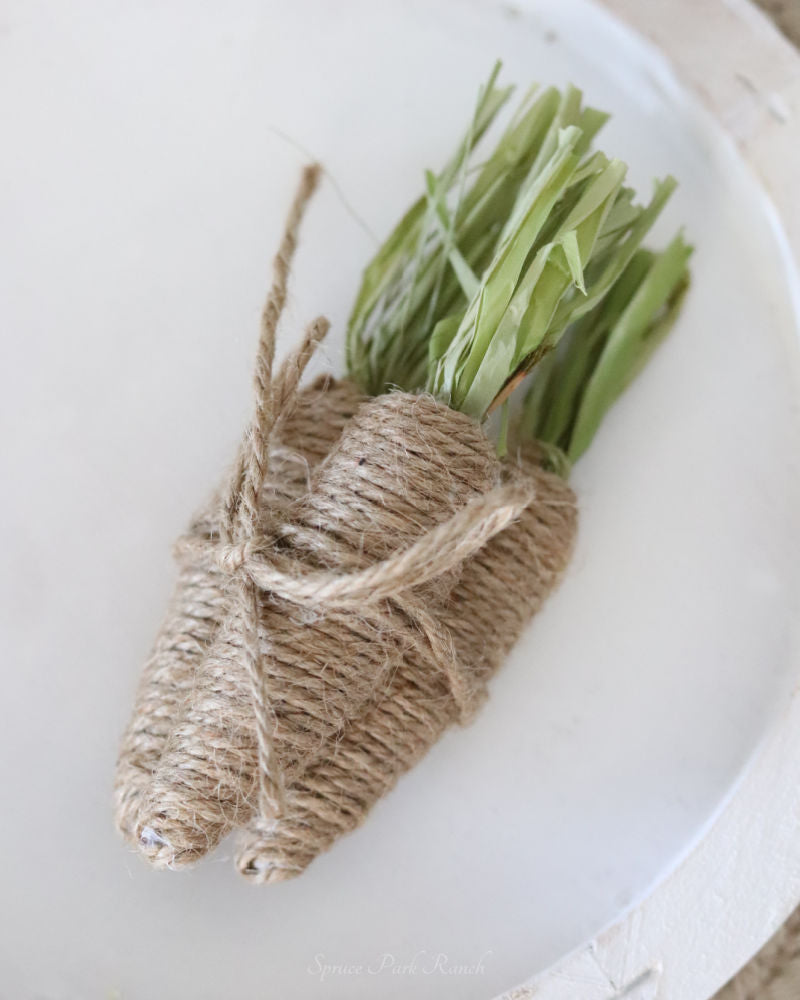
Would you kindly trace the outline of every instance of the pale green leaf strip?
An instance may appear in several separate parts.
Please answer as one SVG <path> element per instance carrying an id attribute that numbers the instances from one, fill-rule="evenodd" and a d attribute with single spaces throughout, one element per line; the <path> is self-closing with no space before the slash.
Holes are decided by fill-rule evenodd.
<path id="1" fill-rule="evenodd" d="M 550 408 L 550 396 L 554 382 L 552 374 L 556 364 L 557 357 L 556 352 L 551 352 L 542 358 L 537 364 L 524 400 L 519 419 L 518 436 L 523 439 L 545 440 L 541 432 Z"/>
<path id="2" fill-rule="evenodd" d="M 570 275 L 573 282 L 581 292 L 585 294 L 585 287 L 583 271 L 583 266 L 577 233 L 575 229 L 570 229 L 560 237 L 559 242 L 568 266 Z"/>
<path id="3" fill-rule="evenodd" d="M 567 324 L 555 318 L 555 311 L 571 284 L 555 268 L 560 261 L 555 255 L 549 263 L 554 267 L 546 290 L 540 287 L 535 299 L 544 298 L 538 305 L 538 315 L 526 316 L 521 324 L 516 360 L 516 366 L 524 366 L 528 358 L 542 348 L 551 349 Z M 597 236 L 616 196 L 624 176 L 624 171 L 619 165 L 612 162 L 591 184 L 597 187 L 597 191 L 588 191 L 580 211 L 576 209 L 564 224 L 565 231 L 570 219 L 581 219 L 573 240 L 579 251 L 582 278 L 591 258 Z M 547 319 L 547 329 L 541 328 L 545 315 Z M 591 214 L 585 215 L 586 206 L 592 207 Z M 598 200 L 597 192 L 604 194 L 604 200 Z M 589 294 L 585 293 L 579 298 L 587 298 Z"/>
<path id="4" fill-rule="evenodd" d="M 438 360 L 446 351 L 458 331 L 461 320 L 461 314 L 455 314 L 439 320 L 432 332 L 429 343 L 429 356 L 431 361 Z"/>
<path id="5" fill-rule="evenodd" d="M 496 148 L 482 168 L 465 200 L 465 211 L 469 211 L 483 198 L 487 191 L 503 180 L 509 172 L 523 164 L 526 173 L 552 123 L 559 104 L 559 92 L 554 88 L 550 88 L 537 97 L 518 121 L 512 122 L 501 138 Z"/>
<path id="6" fill-rule="evenodd" d="M 521 429 L 542 439 L 548 463 L 566 476 L 569 463 L 588 446 L 600 420 L 672 325 L 689 281 L 686 264 L 690 250 L 679 237 L 658 256 L 640 247 L 675 186 L 671 177 L 657 184 L 647 207 L 636 204 L 633 189 L 624 186 L 626 165 L 589 148 L 609 116 L 584 105 L 578 88 L 529 90 L 489 155 L 474 166 L 474 151 L 511 92 L 497 86 L 499 63 L 480 92 L 468 131 L 440 174 L 425 174 L 425 194 L 405 214 L 366 269 L 347 330 L 348 370 L 368 392 L 379 392 L 394 384 L 413 390 L 424 385 L 449 404 L 479 419 L 532 368 L 536 367 L 522 412 Z M 507 401 L 501 411 L 499 450 L 505 451 L 509 420 Z"/>
<path id="7" fill-rule="evenodd" d="M 537 155 L 532 164 L 529 176 L 531 184 L 558 149 L 560 139 L 560 133 L 565 129 L 572 127 L 580 128 L 580 120 L 582 93 L 570 83 L 561 95 L 557 108 Z"/>
<path id="8" fill-rule="evenodd" d="M 419 246 L 426 209 L 426 200 L 424 196 L 413 204 L 378 251 L 365 272 L 348 324 L 346 339 L 346 358 L 349 372 L 366 388 L 374 380 L 370 377 L 369 352 L 367 327 L 373 315 L 394 284 L 401 280 L 408 260 Z M 482 89 L 468 131 L 457 150 L 440 175 L 440 181 L 448 189 L 464 167 L 475 144 L 480 140 L 510 96 L 513 88 L 498 89 L 494 85 L 501 67 L 499 60 L 495 65 L 489 80 Z"/>
<path id="9" fill-rule="evenodd" d="M 430 172 L 426 172 L 426 186 L 428 202 L 433 211 L 444 250 L 462 289 L 467 299 L 471 299 L 477 293 L 480 282 L 461 253 L 455 245 L 453 238 L 453 220 L 437 187 L 435 179 Z"/>
<path id="10" fill-rule="evenodd" d="M 515 224 L 502 241 L 495 258 L 483 279 L 478 308 L 468 312 L 465 319 L 467 323 L 474 318 L 474 327 L 464 329 L 469 345 L 458 383 L 451 386 L 451 395 L 457 408 L 466 396 L 491 342 L 493 334 L 514 293 L 521 272 L 529 252 L 559 195 L 577 166 L 577 159 L 571 152 L 579 136 L 578 129 L 570 128 L 561 133 L 560 145 L 534 185 L 528 190 L 521 207 L 513 216 Z"/>
<path id="11" fill-rule="evenodd" d="M 658 255 L 627 306 L 611 330 L 601 356 L 590 377 L 578 411 L 568 451 L 573 462 L 586 450 L 606 412 L 638 372 L 671 327 L 679 309 L 688 281 L 686 266 L 692 251 L 679 234 L 664 252 Z"/>
<path id="12" fill-rule="evenodd" d="M 613 286 L 625 269 L 644 238 L 656 220 L 677 185 L 673 177 L 656 182 L 653 196 L 647 207 L 640 212 L 635 222 L 626 233 L 623 239 L 614 244 L 612 249 L 597 259 L 598 268 L 587 268 L 587 295 L 579 300 L 572 300 L 563 304 L 554 321 L 556 325 L 563 327 L 579 318 L 597 305 Z"/>
<path id="13" fill-rule="evenodd" d="M 463 391 L 453 395 L 457 405 L 469 414 L 478 417 L 483 416 L 511 374 L 529 366 L 537 356 L 536 352 L 541 349 L 552 349 L 563 329 L 553 326 L 553 316 L 559 303 L 570 287 L 583 283 L 583 267 L 590 257 L 596 236 L 612 205 L 624 177 L 624 165 L 613 161 L 593 179 L 568 218 L 577 224 L 577 229 L 566 230 L 559 235 L 559 242 L 538 253 L 534 263 L 539 268 L 534 286 L 523 280 L 520 299 L 513 307 L 506 323 L 494 323 L 501 336 L 492 338 L 491 353 L 487 347 L 483 364 L 473 372 L 468 372 L 469 382 Z M 508 331 L 516 326 L 515 349 L 510 351 Z"/>
<path id="14" fill-rule="evenodd" d="M 638 250 L 618 282 L 600 305 L 569 328 L 555 351 L 547 356 L 554 360 L 548 369 L 547 405 L 539 423 L 535 425 L 535 437 L 552 442 L 566 451 L 569 446 L 570 434 L 587 383 L 597 363 L 610 330 L 617 321 L 651 266 L 654 255 L 648 251 Z M 537 366 L 533 379 L 536 384 L 543 375 Z"/>

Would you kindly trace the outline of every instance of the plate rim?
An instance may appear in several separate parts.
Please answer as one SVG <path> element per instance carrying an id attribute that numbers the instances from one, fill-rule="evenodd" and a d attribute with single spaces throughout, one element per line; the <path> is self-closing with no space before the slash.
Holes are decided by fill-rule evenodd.
<path id="1" fill-rule="evenodd" d="M 795 686 L 774 725 L 704 832 L 677 865 L 654 885 L 649 894 L 591 939 L 521 985 L 502 993 L 503 1000 L 573 1000 L 578 994 L 582 1000 L 709 1000 L 767 941 L 800 902 L 800 842 L 793 819 L 800 816 L 800 685 Z M 785 245 L 788 282 L 800 317 L 800 192 L 790 180 L 800 171 L 800 53 L 751 0 L 594 0 L 618 30 L 635 34 L 637 45 L 651 48 L 652 56 L 709 111 L 728 134 L 765 193 L 777 237 Z M 714 38 L 713 59 L 708 60 L 708 38 Z M 690 21 L 694 27 L 688 38 L 684 28 Z"/>

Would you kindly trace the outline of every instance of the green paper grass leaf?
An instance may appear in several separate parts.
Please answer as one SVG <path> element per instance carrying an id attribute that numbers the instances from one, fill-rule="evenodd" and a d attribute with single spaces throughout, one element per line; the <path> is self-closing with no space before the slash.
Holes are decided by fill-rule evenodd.
<path id="1" fill-rule="evenodd" d="M 642 249 L 643 242 L 676 186 L 672 177 L 656 182 L 649 204 L 638 204 L 634 190 L 625 186 L 626 164 L 590 147 L 609 115 L 583 104 L 583 94 L 575 87 L 529 89 L 496 144 L 477 165 L 476 150 L 510 96 L 511 88 L 498 88 L 499 62 L 480 92 L 470 125 L 451 159 L 440 173 L 426 172 L 424 193 L 402 218 L 366 270 L 347 328 L 348 373 L 370 394 L 395 386 L 414 391 L 424 388 L 479 421 L 507 398 L 533 369 L 519 429 L 545 443 L 549 456 L 563 455 L 562 467 L 585 451 L 606 411 L 650 356 L 675 319 L 688 284 L 687 260 L 691 250 L 678 236 L 661 255 Z M 509 409 L 503 406 L 500 449 L 504 450 L 509 429 Z"/>

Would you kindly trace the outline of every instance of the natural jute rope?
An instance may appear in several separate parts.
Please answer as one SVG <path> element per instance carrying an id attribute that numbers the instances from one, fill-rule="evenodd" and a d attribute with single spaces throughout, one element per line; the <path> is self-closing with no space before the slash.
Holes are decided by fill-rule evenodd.
<path id="1" fill-rule="evenodd" d="M 195 673 L 230 605 L 225 589 L 227 577 L 213 564 L 187 559 L 182 562 L 167 613 L 141 677 L 129 725 L 124 736 L 115 774 L 115 822 L 121 834 L 135 842 L 138 814 L 170 734 L 195 683 Z M 296 406 L 279 425 L 270 453 L 269 473 L 262 490 L 260 505 L 266 511 L 283 510 L 307 491 L 310 472 L 324 458 L 363 398 L 353 382 L 337 381 L 324 375 L 299 393 Z M 214 500 L 192 522 L 188 535 L 200 539 L 220 536 L 217 515 L 219 500 Z"/>
<path id="2" fill-rule="evenodd" d="M 253 823 L 236 858 L 239 871 L 256 884 L 277 881 L 298 875 L 340 836 L 361 824 L 372 806 L 404 772 L 414 766 L 457 717 L 454 703 L 440 674 L 430 672 L 410 649 L 384 691 L 358 719 L 351 721 L 325 757 L 300 776 L 288 791 L 284 816 L 269 823 Z M 528 458 L 521 467 L 536 484 L 537 499 L 517 520 L 492 540 L 466 564 L 442 619 L 452 632 L 457 654 L 478 690 L 482 690 L 555 584 L 569 560 L 577 519 L 574 494 L 562 478 L 545 471 Z"/>
<path id="3" fill-rule="evenodd" d="M 453 570 L 520 511 L 532 496 L 532 485 L 493 488 L 500 474 L 491 446 L 477 423 L 428 398 L 396 393 L 363 405 L 290 518 L 282 527 L 265 518 L 259 500 L 268 471 L 269 444 L 276 422 L 293 402 L 301 369 L 326 327 L 323 320 L 313 324 L 286 377 L 273 381 L 274 341 L 297 223 L 316 176 L 307 172 L 276 261 L 276 281 L 264 311 L 255 378 L 256 410 L 216 518 L 217 530 L 184 538 L 178 554 L 191 565 L 215 565 L 231 577 L 224 591 L 229 610 L 197 670 L 183 715 L 166 742 L 135 824 L 143 848 L 155 863 L 176 866 L 201 856 L 233 826 L 249 820 L 256 808 L 264 816 L 281 815 L 285 781 L 324 752 L 325 742 L 361 710 L 408 648 L 415 647 L 431 668 L 442 671 L 463 715 L 469 713 L 472 693 L 455 659 L 451 638 L 431 610 L 447 597 Z M 437 577 L 421 594 L 414 586 Z M 465 516 L 444 524 L 465 505 Z"/>
<path id="4" fill-rule="evenodd" d="M 257 842 L 242 865 L 265 881 L 267 870 L 298 870 L 332 839 L 321 827 L 299 860 L 273 862 L 265 834 L 285 821 L 289 831 L 308 802 L 302 791 L 337 746 L 357 745 L 369 756 L 378 742 L 388 755 L 361 796 L 361 816 L 399 773 L 421 756 L 451 720 L 468 718 L 484 695 L 485 681 L 563 564 L 571 540 L 570 513 L 548 540 L 532 532 L 531 505 L 544 473 L 501 480 L 501 467 L 482 429 L 474 421 L 425 396 L 395 392 L 361 404 L 353 414 L 352 385 L 342 400 L 324 397 L 344 406 L 330 433 L 321 433 L 312 406 L 298 405 L 299 377 L 328 324 L 315 320 L 297 351 L 273 379 L 274 342 L 300 217 L 316 181 L 316 169 L 306 170 L 275 263 L 275 279 L 263 313 L 255 380 L 255 413 L 222 494 L 175 548 L 182 567 L 176 604 L 147 670 L 118 771 L 118 822 L 156 865 L 175 867 L 198 859 L 234 827 L 256 820 Z M 337 440 L 297 501 L 297 461 L 275 444 L 283 439 L 311 468 Z M 507 575 L 520 547 L 541 579 L 529 591 Z M 310 441 L 290 432 L 292 414 L 305 413 Z M 464 621 L 451 597 L 454 585 L 470 620 Z M 479 586 L 485 587 L 486 608 L 477 608 Z M 500 639 L 490 630 L 503 622 Z"/>
<path id="5" fill-rule="evenodd" d="M 428 398 L 396 393 L 363 404 L 312 481 L 311 490 L 293 509 L 291 522 L 249 549 L 221 546 L 208 552 L 229 572 L 246 574 L 252 588 L 266 580 L 272 584 L 251 607 L 234 606 L 198 670 L 196 687 L 183 719 L 174 730 L 154 776 L 151 796 L 141 818 L 145 845 L 155 863 L 181 865 L 202 855 L 233 827 L 248 822 L 257 808 L 266 817 L 281 813 L 273 791 L 323 754 L 337 733 L 383 686 L 405 652 L 414 647 L 428 671 L 442 670 L 462 710 L 468 711 L 472 692 L 454 665 L 449 636 L 434 617 L 445 595 L 426 588 L 424 610 L 415 587 L 440 565 L 442 572 L 460 564 L 532 498 L 531 485 L 493 488 L 498 475 L 497 461 L 483 432 L 473 421 Z M 268 755 L 259 740 L 258 712 L 254 712 L 249 661 L 260 664 L 270 714 Z M 259 778 L 268 771 L 271 796 L 265 800 Z M 374 599 L 365 593 L 364 578 L 375 580 Z M 444 521 L 472 501 L 463 516 L 445 525 Z M 253 634 L 253 644 L 245 646 L 242 635 Z"/>
<path id="6" fill-rule="evenodd" d="M 226 592 L 227 578 L 216 567 L 185 559 L 181 565 L 169 608 L 141 677 L 130 722 L 123 739 L 115 776 L 115 825 L 128 840 L 136 838 L 138 814 L 171 730 L 194 683 L 195 672 L 231 603 Z M 316 337 L 324 333 L 325 326 L 317 321 L 297 352 L 289 357 L 275 380 L 278 408 L 284 416 L 274 426 L 268 476 L 264 479 L 258 505 L 262 511 L 285 505 L 306 491 L 309 472 L 325 455 L 362 398 L 353 383 L 322 379 L 299 395 L 296 407 L 287 406 L 287 398 L 294 394 Z M 317 182 L 319 170 L 314 165 L 304 171 L 274 263 L 274 279 L 263 311 L 260 360 L 265 352 L 270 359 L 275 330 L 286 296 L 286 284 L 303 210 Z M 219 538 L 232 518 L 231 502 L 242 482 L 251 451 L 251 439 L 265 419 L 262 411 L 247 431 L 223 495 L 215 498 L 194 518 L 188 533 L 199 538 Z M 266 394 L 261 360 L 256 370 L 257 399 Z M 263 432 L 258 443 L 263 449 Z"/>

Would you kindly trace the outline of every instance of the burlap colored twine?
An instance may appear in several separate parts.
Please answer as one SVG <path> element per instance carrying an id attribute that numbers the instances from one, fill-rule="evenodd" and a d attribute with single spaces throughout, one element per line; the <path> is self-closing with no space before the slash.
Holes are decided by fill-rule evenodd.
<path id="1" fill-rule="evenodd" d="M 182 560 L 167 613 L 142 673 L 131 718 L 123 740 L 115 776 L 115 819 L 118 829 L 128 839 L 136 843 L 139 812 L 176 721 L 182 717 L 186 702 L 195 685 L 196 674 L 229 607 L 225 573 L 199 559 Z M 363 398 L 354 383 L 322 377 L 300 392 L 295 408 L 278 427 L 271 449 L 269 473 L 263 488 L 261 502 L 265 510 L 281 511 L 307 491 L 311 470 L 321 462 Z M 191 521 L 189 536 L 203 539 L 219 537 L 218 497 Z"/>
<path id="2" fill-rule="evenodd" d="M 429 670 L 410 650 L 401 662 L 383 694 L 361 716 L 347 725 L 340 739 L 291 786 L 285 816 L 260 828 L 256 822 L 247 833 L 235 860 L 241 873 L 256 884 L 278 881 L 299 875 L 318 854 L 328 849 L 338 837 L 357 828 L 376 801 L 392 788 L 399 777 L 416 764 L 459 715 L 441 675 Z M 443 623 L 453 634 L 457 656 L 476 687 L 481 692 L 561 575 L 571 552 L 577 512 L 572 492 L 564 480 L 527 460 L 520 467 L 536 484 L 536 502 L 467 562 L 442 616 Z"/>
<path id="3" fill-rule="evenodd" d="M 529 462 L 505 476 L 480 425 L 429 397 L 394 392 L 359 404 L 356 388 L 346 381 L 297 393 L 300 375 L 328 324 L 315 320 L 298 349 L 273 379 L 274 340 L 302 209 L 317 181 L 314 168 L 306 170 L 275 264 L 275 280 L 264 311 L 255 380 L 256 410 L 225 488 L 176 547 L 181 566 L 174 602 L 144 675 L 117 772 L 117 824 L 156 865 L 174 867 L 197 860 L 234 827 L 251 825 L 237 864 L 254 881 L 270 881 L 299 872 L 340 834 L 359 825 L 373 803 L 458 719 L 467 720 L 484 697 L 486 683 L 567 562 L 575 524 L 575 500 L 564 482 Z"/>

